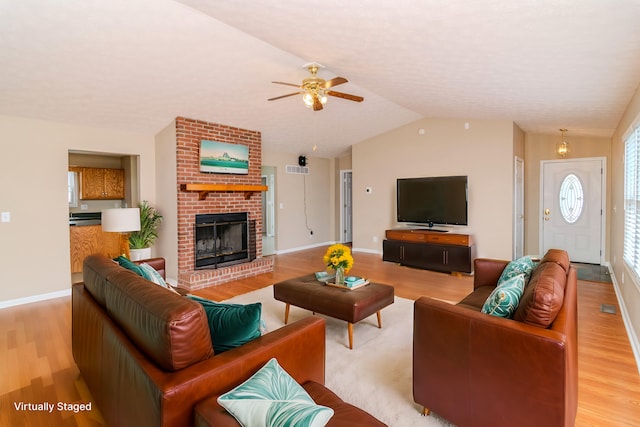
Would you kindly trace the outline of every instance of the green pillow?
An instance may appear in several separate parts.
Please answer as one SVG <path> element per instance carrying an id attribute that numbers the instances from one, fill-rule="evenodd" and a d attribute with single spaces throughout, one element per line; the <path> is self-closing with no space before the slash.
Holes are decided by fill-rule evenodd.
<path id="1" fill-rule="evenodd" d="M 141 267 L 123 256 L 119 256 L 116 260 L 120 266 L 134 272 L 140 276 L 144 277 L 150 280 L 149 278 L 145 277 L 145 276 Z"/>
<path id="2" fill-rule="evenodd" d="M 261 336 L 261 313 L 262 303 L 255 303 L 246 305 L 217 303 L 209 300 L 190 295 L 187 297 L 201 304 L 205 310 L 208 320 L 213 347 L 216 354 L 238 347 L 252 340 Z"/>
<path id="3" fill-rule="evenodd" d="M 497 283 L 497 286 L 506 281 L 521 274 L 525 275 L 524 279 L 525 283 L 527 283 L 536 264 L 529 255 L 512 261 L 506 266 L 501 275 Z"/>
<path id="4" fill-rule="evenodd" d="M 239 423 L 244 427 L 288 426 L 303 427 L 320 427 L 325 426 L 334 413 L 333 409 L 316 404 L 304 389 L 278 364 L 277 360 L 273 358 L 249 379 L 234 389 L 218 397 L 217 402 L 234 416 Z"/>
<path id="5" fill-rule="evenodd" d="M 491 293 L 485 302 L 481 311 L 484 313 L 499 317 L 511 318 L 516 310 L 524 291 L 525 274 L 521 274 L 511 278 L 496 287 Z"/>

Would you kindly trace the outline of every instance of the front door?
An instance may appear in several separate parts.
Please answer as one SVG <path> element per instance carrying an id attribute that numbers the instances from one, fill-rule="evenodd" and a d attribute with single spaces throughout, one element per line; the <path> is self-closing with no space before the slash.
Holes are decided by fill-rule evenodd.
<path id="1" fill-rule="evenodd" d="M 542 189 L 541 204 L 541 256 L 551 248 L 565 249 L 573 262 L 600 264 L 603 256 L 604 204 L 604 172 L 605 162 L 604 158 L 586 158 L 582 159 L 541 162 Z"/>

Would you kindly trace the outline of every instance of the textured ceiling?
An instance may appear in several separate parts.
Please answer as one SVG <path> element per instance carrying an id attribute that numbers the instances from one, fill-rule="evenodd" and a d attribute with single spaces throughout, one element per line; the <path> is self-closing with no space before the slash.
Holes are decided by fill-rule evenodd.
<path id="1" fill-rule="evenodd" d="M 524 131 L 552 133 L 565 126 L 571 133 L 610 137 L 640 80 L 640 0 L 411 0 L 352 2 L 341 0 L 64 0 L 0 0 L 0 113 L 156 134 L 178 115 L 261 131 L 266 149 L 309 154 L 315 144 L 319 156 L 336 156 L 355 143 L 423 117 L 514 120 Z M 335 89 L 365 97 L 361 104 L 331 97 L 323 112 L 307 110 L 297 96 L 267 103 L 266 99 L 291 92 L 288 87 L 271 84 L 274 80 L 298 83 L 308 74 L 302 65 L 313 60 L 325 65 L 320 77 L 344 76 L 351 81 Z"/>

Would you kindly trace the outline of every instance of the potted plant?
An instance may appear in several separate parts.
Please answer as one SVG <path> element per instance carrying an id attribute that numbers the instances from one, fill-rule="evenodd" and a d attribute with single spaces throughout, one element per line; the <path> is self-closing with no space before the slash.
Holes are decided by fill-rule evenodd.
<path id="1" fill-rule="evenodd" d="M 147 259 L 151 257 L 151 247 L 158 236 L 158 228 L 162 221 L 163 217 L 156 208 L 149 205 L 147 201 L 143 201 L 139 203 L 140 215 L 140 231 L 135 231 L 130 233 L 129 238 L 130 251 L 132 260 L 136 260 Z"/>

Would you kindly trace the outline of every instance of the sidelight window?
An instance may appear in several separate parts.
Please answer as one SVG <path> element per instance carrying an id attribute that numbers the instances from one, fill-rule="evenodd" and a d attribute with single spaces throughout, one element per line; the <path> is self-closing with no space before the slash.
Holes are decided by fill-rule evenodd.
<path id="1" fill-rule="evenodd" d="M 625 262 L 635 271 L 636 275 L 640 276 L 640 220 L 639 216 L 640 212 L 640 126 L 637 126 L 625 140 L 624 171 L 624 247 L 623 252 Z"/>

